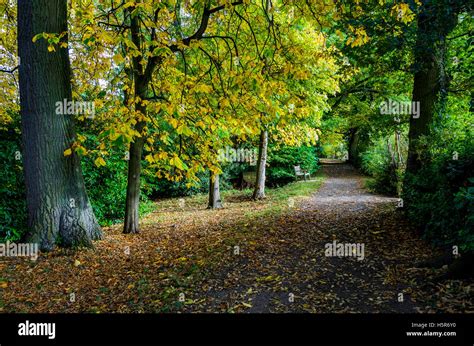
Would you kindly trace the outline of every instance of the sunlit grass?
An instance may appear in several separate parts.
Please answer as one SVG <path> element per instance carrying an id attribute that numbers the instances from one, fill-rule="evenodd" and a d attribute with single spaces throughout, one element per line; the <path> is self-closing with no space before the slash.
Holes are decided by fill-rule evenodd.
<path id="1" fill-rule="evenodd" d="M 249 217 L 263 214 L 274 214 L 290 207 L 297 207 L 301 201 L 315 193 L 321 185 L 324 180 L 324 176 L 321 174 L 312 179 L 307 181 L 296 181 L 281 187 L 266 189 L 266 198 L 262 200 L 256 201 L 252 200 L 252 189 L 236 190 L 226 190 L 221 192 L 221 197 L 224 208 L 220 211 L 224 211 L 231 209 L 245 209 L 244 216 Z M 171 212 L 179 212 L 181 216 L 185 216 L 187 212 L 206 209 L 208 200 L 208 194 L 198 194 L 193 196 L 165 199 L 156 201 L 154 210 L 157 214 L 164 211 Z M 290 206 L 290 198 L 293 198 L 293 205 Z"/>

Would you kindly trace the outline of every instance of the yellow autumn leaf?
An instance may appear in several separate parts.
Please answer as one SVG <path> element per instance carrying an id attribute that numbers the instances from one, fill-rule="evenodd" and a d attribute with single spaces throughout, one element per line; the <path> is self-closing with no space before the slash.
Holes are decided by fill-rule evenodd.
<path id="1" fill-rule="evenodd" d="M 80 145 L 78 145 L 76 149 L 76 152 L 80 155 L 86 155 L 87 153 L 87 149 L 84 147 Z"/>
<path id="2" fill-rule="evenodd" d="M 184 170 L 185 168 L 184 164 L 178 156 L 174 156 L 174 157 L 170 159 L 170 164 L 176 167 L 181 170 Z"/>
<path id="3" fill-rule="evenodd" d="M 150 154 L 146 156 L 145 159 L 147 162 L 152 163 L 154 162 L 154 159 L 152 155 Z"/>
<path id="4" fill-rule="evenodd" d="M 106 165 L 106 163 L 102 157 L 98 157 L 94 162 L 97 167 L 104 166 Z"/>
<path id="5" fill-rule="evenodd" d="M 72 154 L 72 150 L 69 148 L 64 151 L 64 156 L 66 157 L 71 155 Z"/>
<path id="6" fill-rule="evenodd" d="M 113 56 L 113 61 L 118 65 L 122 63 L 123 63 L 124 59 L 121 54 L 117 54 Z"/>
<path id="7" fill-rule="evenodd" d="M 168 121 L 173 127 L 173 128 L 177 128 L 178 126 L 178 121 L 176 119 L 172 118 Z"/>
<path id="8" fill-rule="evenodd" d="M 120 136 L 120 133 L 115 132 L 111 132 L 109 135 L 109 139 L 112 141 L 113 141 L 117 140 Z"/>

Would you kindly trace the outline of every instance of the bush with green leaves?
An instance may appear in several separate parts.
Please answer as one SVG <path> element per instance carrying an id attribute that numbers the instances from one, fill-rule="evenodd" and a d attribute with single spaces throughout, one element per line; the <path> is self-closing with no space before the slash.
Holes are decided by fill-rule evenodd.
<path id="1" fill-rule="evenodd" d="M 267 181 L 268 186 L 281 186 L 295 180 L 295 173 L 294 166 L 300 166 L 302 170 L 307 170 L 310 174 L 314 174 L 319 168 L 318 163 L 317 148 L 310 146 L 293 147 L 287 146 L 281 146 L 279 147 L 269 146 L 268 156 Z"/>
<path id="2" fill-rule="evenodd" d="M 143 177 L 142 190 L 146 191 L 150 199 L 167 198 L 189 196 L 201 193 L 206 193 L 209 188 L 208 182 L 209 180 L 208 174 L 202 173 L 198 174 L 199 182 L 197 185 L 187 186 L 188 181 L 187 180 L 176 182 L 158 178 L 154 174 L 149 174 L 145 169 Z"/>
<path id="3" fill-rule="evenodd" d="M 466 151 L 458 152 L 459 158 L 453 160 L 453 155 L 447 152 L 426 165 L 415 175 L 407 175 L 404 187 L 403 198 L 409 218 L 424 231 L 424 235 L 438 245 L 443 246 L 457 245 L 463 251 L 474 251 L 474 144 L 470 149 L 466 148 Z"/>
<path id="4" fill-rule="evenodd" d="M 360 155 L 361 170 L 366 174 L 372 177 L 372 179 L 368 180 L 367 184 L 370 189 L 378 193 L 395 196 L 398 192 L 402 171 L 392 163 L 392 159 L 387 144 L 387 138 L 380 138 L 375 141 L 363 152 Z"/>
<path id="5" fill-rule="evenodd" d="M 17 154 L 21 152 L 21 136 L 18 129 L 18 124 L 11 124 L 7 128 L 0 130 L 0 242 L 8 241 L 19 241 L 27 231 L 27 215 L 24 179 L 21 156 Z M 94 211 L 99 223 L 103 226 L 123 221 L 125 208 L 125 202 L 127 179 L 127 163 L 122 152 L 115 151 L 107 159 L 107 166 L 97 167 L 92 156 L 83 156 L 81 161 L 86 189 Z M 153 207 L 145 188 L 141 195 L 140 211 L 142 215 L 151 211 Z M 94 140 L 94 136 L 88 136 L 89 140 Z"/>
<path id="6" fill-rule="evenodd" d="M 10 125 L 5 129 L 0 130 L 0 242 L 9 241 L 19 241 L 26 230 L 27 223 L 26 202 L 24 179 L 22 164 L 22 159 L 20 155 L 20 146 L 21 136 L 14 125 Z"/>
<path id="7" fill-rule="evenodd" d="M 86 189 L 89 198 L 96 216 L 100 224 L 104 226 L 123 221 L 125 213 L 125 207 L 128 167 L 128 162 L 125 158 L 125 150 L 121 150 L 110 148 L 109 155 L 105 158 L 106 166 L 97 167 L 94 162 L 95 157 L 87 155 L 81 158 L 81 161 Z M 151 189 L 145 183 L 140 194 L 141 200 L 139 214 L 145 214 L 149 212 L 153 209 L 149 196 Z M 96 141 L 94 135 L 87 135 L 88 141 Z"/>
<path id="8" fill-rule="evenodd" d="M 157 178 L 151 174 L 146 174 L 146 169 L 145 172 L 143 182 L 143 189 L 148 192 L 149 197 L 152 199 L 190 196 L 201 193 L 206 194 L 209 190 L 209 172 L 204 172 L 197 174 L 199 181 L 198 183 L 190 186 L 187 185 L 188 181 L 175 182 Z M 235 188 L 234 184 L 239 180 L 241 172 L 251 171 L 256 169 L 247 163 L 242 162 L 230 162 L 222 165 L 222 172 L 220 176 L 220 187 L 223 191 Z"/>
<path id="9" fill-rule="evenodd" d="M 96 167 L 93 156 L 86 156 L 81 159 L 85 184 L 87 192 L 95 214 L 98 220 L 101 225 L 107 225 L 122 221 L 124 217 L 127 180 L 127 162 L 124 158 L 122 153 L 112 153 L 106 160 L 106 166 Z"/>

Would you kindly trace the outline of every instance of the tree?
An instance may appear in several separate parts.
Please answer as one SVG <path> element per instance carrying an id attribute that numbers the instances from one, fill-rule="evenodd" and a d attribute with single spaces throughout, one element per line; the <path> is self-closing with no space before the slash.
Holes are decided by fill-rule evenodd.
<path id="1" fill-rule="evenodd" d="M 299 118 L 297 111 L 312 100 L 304 98 L 327 88 L 327 83 L 311 92 L 299 90 L 299 101 L 291 101 L 298 105 L 293 114 L 286 109 L 291 94 L 286 86 L 290 78 L 284 79 L 287 72 L 297 80 L 305 79 L 312 58 L 320 60 L 312 74 L 319 68 L 330 73 L 333 69 L 332 60 L 324 66 L 321 51 L 325 41 L 310 30 L 303 30 L 297 21 L 290 31 L 279 27 L 286 22 L 286 12 L 279 11 L 276 26 L 269 15 L 270 9 L 256 2 L 222 4 L 210 2 L 166 2 L 160 5 L 147 0 L 124 3 L 104 1 L 100 8 L 85 9 L 74 18 L 80 19 L 84 44 L 102 52 L 102 56 L 112 56 L 113 66 L 102 65 L 104 75 L 111 69 L 117 72 L 111 81 L 107 113 L 109 126 L 100 135 L 105 139 L 130 144 L 129 179 L 127 195 L 127 208 L 124 231 L 130 233 L 138 232 L 138 208 L 143 150 L 147 171 L 173 181 L 184 179 L 194 182 L 198 171 L 210 170 L 214 176 L 221 173 L 216 151 L 236 138 L 243 141 L 258 135 L 267 124 L 261 118 L 277 119 Z M 308 49 L 317 55 L 309 55 L 304 70 L 297 66 L 302 62 L 293 58 Z M 302 44 L 307 36 L 315 38 L 313 46 Z M 299 38 L 298 48 L 292 48 L 292 39 Z M 278 44 L 282 31 L 285 36 L 285 45 Z M 143 87 L 142 94 L 137 94 L 137 86 Z M 117 93 L 125 96 L 117 103 Z M 321 73 L 320 80 L 324 79 L 326 73 Z M 284 129 L 284 121 L 278 121 Z"/>
<path id="2" fill-rule="evenodd" d="M 345 77 L 342 89 L 333 99 L 331 110 L 323 117 L 323 132 L 326 133 L 324 147 L 330 148 L 335 140 L 339 142 L 341 138 L 346 142 L 349 162 L 359 168 L 361 164 L 360 154 L 379 136 L 391 136 L 407 126 L 410 117 L 402 115 L 398 119 L 393 115 L 381 114 L 380 104 L 390 99 L 409 102 L 412 79 L 412 74 L 409 68 L 412 64 L 413 24 L 415 6 L 410 7 L 405 2 L 375 1 L 369 0 L 352 5 L 356 8 L 341 12 L 342 18 L 333 23 L 329 40 L 337 45 L 343 54 L 340 60 L 342 72 Z M 328 131 L 335 135 L 328 136 Z"/>
<path id="3" fill-rule="evenodd" d="M 211 209 L 218 209 L 222 208 L 222 204 L 220 195 L 219 180 L 219 174 L 213 174 L 211 171 L 209 179 L 209 197 L 208 208 Z"/>
<path id="4" fill-rule="evenodd" d="M 42 33 L 67 33 L 67 0 L 18 0 L 18 50 L 21 63 L 19 68 L 22 134 L 24 149 L 23 156 L 28 213 L 28 241 L 39 243 L 42 250 L 50 250 L 57 244 L 68 246 L 92 245 L 91 241 L 101 237 L 101 232 L 86 194 L 79 157 L 76 153 L 64 157 L 64 152 L 75 139 L 74 119 L 72 115 L 56 113 L 57 107 L 56 103 L 72 99 L 71 84 L 71 73 L 67 47 L 67 34 L 62 36 L 62 49 L 50 49 L 47 43 L 42 40 L 34 44 L 34 37 Z"/>
<path id="5" fill-rule="evenodd" d="M 0 0 L 0 26 L 2 29 L 0 40 L 0 89 L 4 91 L 0 95 L 0 125 L 0 129 L 14 121 L 12 115 L 19 113 L 18 71 L 17 46 L 17 38 L 16 31 L 17 27 L 16 16 L 16 3 L 12 0 Z"/>
<path id="6" fill-rule="evenodd" d="M 265 180 L 268 144 L 270 139 L 290 145 L 314 144 L 317 137 L 317 129 L 323 110 L 328 110 L 327 99 L 327 94 L 334 94 L 338 89 L 338 75 L 334 57 L 335 53 L 334 47 L 326 46 L 326 38 L 323 32 L 314 27 L 314 23 L 301 18 L 293 18 L 291 6 L 285 9 L 280 9 L 276 15 L 270 14 L 270 25 L 277 27 L 278 36 L 270 47 L 265 47 L 271 39 L 265 37 L 265 30 L 260 30 L 263 42 L 261 55 L 257 53 L 258 58 L 263 62 L 262 77 L 265 82 L 260 89 L 260 95 L 266 95 L 257 105 L 259 111 L 258 124 L 260 131 L 256 181 L 253 199 L 261 199 L 265 197 Z M 283 29 L 283 23 L 288 24 L 287 28 Z M 278 11 L 273 9 L 270 13 Z M 267 32 L 273 32 L 271 28 Z"/>
<path id="7" fill-rule="evenodd" d="M 253 199 L 258 200 L 256 199 L 261 199 L 265 198 L 265 189 L 266 167 L 267 161 L 268 139 L 268 131 L 265 129 L 263 129 L 260 134 L 260 137 L 258 150 L 257 171 L 255 188 L 253 194 Z"/>
<path id="8" fill-rule="evenodd" d="M 174 180 L 182 178 L 181 171 L 188 171 L 193 176 L 198 169 L 186 165 L 181 158 L 183 141 L 182 136 L 194 136 L 193 132 L 187 123 L 190 117 L 187 113 L 190 108 L 198 108 L 199 113 L 203 113 L 212 118 L 215 114 L 206 103 L 209 99 L 202 95 L 212 89 L 200 82 L 201 76 L 194 76 L 188 79 L 188 62 L 186 58 L 186 50 L 200 50 L 210 57 L 212 67 L 215 63 L 213 57 L 198 45 L 199 40 L 216 38 L 211 35 L 203 37 L 210 26 L 215 31 L 219 20 L 225 20 L 225 12 L 244 2 L 236 1 L 231 4 L 219 5 L 211 1 L 186 3 L 171 1 L 158 4 L 149 0 L 143 1 L 131 1 L 124 4 L 105 2 L 98 15 L 83 14 L 90 24 L 97 24 L 97 37 L 103 40 L 107 37 L 111 38 L 115 60 L 118 65 L 123 65 L 123 71 L 132 71 L 131 79 L 124 73 L 128 80 L 122 88 L 129 90 L 129 101 L 126 106 L 131 110 L 127 113 L 129 133 L 127 140 L 130 144 L 129 166 L 124 233 L 135 233 L 139 232 L 138 215 L 142 153 L 148 139 L 148 151 L 153 151 L 154 136 L 158 137 L 162 145 L 160 149 L 171 144 L 170 133 L 173 129 L 178 135 L 180 143 L 177 151 L 175 144 L 171 156 L 163 150 L 156 154 L 146 156 L 147 161 L 152 165 L 166 158 L 168 171 L 165 176 Z M 201 95 L 200 101 L 196 100 L 196 106 L 191 102 L 187 102 L 190 107 L 186 107 L 186 102 L 182 97 L 196 86 Z M 173 72 L 160 81 L 157 70 Z M 162 123 L 166 120 L 171 129 Z M 157 132 L 164 127 L 163 133 Z M 183 119 L 177 120 L 185 113 Z M 197 130 L 201 126 L 194 125 Z M 199 123 L 206 127 L 203 121 Z"/>
<path id="9" fill-rule="evenodd" d="M 410 117 L 409 144 L 406 174 L 415 174 L 419 171 L 427 154 L 426 149 L 423 145 L 422 138 L 428 135 L 431 126 L 436 104 L 441 91 L 445 93 L 447 88 L 446 79 L 442 74 L 442 67 L 445 63 L 443 51 L 445 47 L 447 36 L 457 24 L 457 15 L 465 5 L 463 1 L 439 0 L 424 0 L 417 17 L 417 40 L 414 49 L 414 69 L 413 102 L 420 102 L 420 112 L 419 117 Z"/>

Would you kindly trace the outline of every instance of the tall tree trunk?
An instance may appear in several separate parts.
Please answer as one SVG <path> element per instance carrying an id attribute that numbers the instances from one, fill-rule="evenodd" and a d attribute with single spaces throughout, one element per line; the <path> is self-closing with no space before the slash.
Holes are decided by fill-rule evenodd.
<path id="1" fill-rule="evenodd" d="M 24 148 L 23 156 L 28 214 L 28 230 L 26 241 L 38 243 L 42 250 L 50 250 L 57 244 L 64 246 L 92 246 L 92 240 L 101 238 L 101 232 L 86 194 L 79 156 L 75 153 L 65 157 L 64 152 L 75 141 L 74 115 L 56 114 L 56 102 L 72 99 L 70 62 L 67 49 L 58 48 L 53 52 L 48 52 L 46 43 L 43 39 L 33 44 L 32 39 L 37 33 L 48 32 L 60 33 L 67 31 L 67 0 L 18 0 L 18 47 L 21 64 L 19 68 L 21 109 L 22 137 Z"/>
<path id="2" fill-rule="evenodd" d="M 419 117 L 415 117 L 411 116 L 410 121 L 408 154 L 406 172 L 409 174 L 415 174 L 419 171 L 423 164 L 423 155 L 427 150 L 421 146 L 420 140 L 422 136 L 428 135 L 434 112 L 435 107 L 440 91 L 440 85 L 441 67 L 445 61 L 439 61 L 438 55 L 440 46 L 444 41 L 446 36 L 455 26 L 457 22 L 457 11 L 451 6 L 449 1 L 444 2 L 440 0 L 439 4 L 433 4 L 429 1 L 425 1 L 417 17 L 418 31 L 414 54 L 415 58 L 414 65 L 416 71 L 414 75 L 414 82 L 412 100 L 419 103 L 420 107 Z"/>
<path id="3" fill-rule="evenodd" d="M 400 131 L 396 129 L 394 139 L 395 144 L 395 148 L 397 156 L 397 168 L 401 167 L 403 164 L 403 162 L 401 150 L 400 145 L 401 147 L 400 138 Z"/>
<path id="4" fill-rule="evenodd" d="M 142 131 L 147 124 L 143 121 L 139 121 L 135 128 L 142 136 L 137 138 L 130 144 L 129 153 L 128 176 L 126 196 L 125 216 L 123 233 L 130 234 L 139 233 L 139 210 L 140 192 L 141 162 L 143 149 L 145 141 Z M 133 98 L 139 97 L 142 100 L 146 98 L 148 90 L 148 85 L 151 81 L 151 76 L 153 69 L 145 73 L 138 57 L 132 57 L 134 86 L 134 93 Z M 138 15 L 131 15 L 135 7 L 128 7 L 131 20 L 131 34 L 133 43 L 138 47 L 141 47 L 140 24 Z M 135 104 L 135 110 L 145 118 L 147 114 L 147 108 L 139 102 Z"/>
<path id="5" fill-rule="evenodd" d="M 139 233 L 139 212 L 140 190 L 141 166 L 142 162 L 142 154 L 145 141 L 144 136 L 138 137 L 130 144 L 129 155 L 128 176 L 126 196 L 125 217 L 123 233 Z M 135 85 L 135 95 L 143 99 L 145 98 L 147 89 L 141 82 L 140 76 L 135 76 L 137 81 Z M 135 110 L 146 116 L 147 112 L 146 107 L 136 103 Z M 139 122 L 135 128 L 140 134 L 145 126 L 145 122 Z"/>
<path id="6" fill-rule="evenodd" d="M 357 167 L 358 165 L 358 148 L 360 135 L 359 134 L 359 130 L 356 128 L 351 128 L 349 132 L 348 154 L 348 160 L 353 166 Z"/>
<path id="7" fill-rule="evenodd" d="M 391 143 L 390 141 L 390 137 L 387 137 L 387 149 L 390 156 L 391 161 L 391 165 L 393 168 L 397 168 L 396 149 L 397 148 L 393 148 Z"/>
<path id="8" fill-rule="evenodd" d="M 407 162 L 407 173 L 414 174 L 421 168 L 423 159 L 416 151 L 422 152 L 426 150 L 420 146 L 420 137 L 428 135 L 439 90 L 439 82 L 438 84 L 439 70 L 436 62 L 435 53 L 435 45 L 431 38 L 431 35 L 428 35 L 430 23 L 428 23 L 425 16 L 419 14 L 418 23 L 418 28 L 419 32 L 415 52 L 415 65 L 419 70 L 415 72 L 414 79 L 414 85 L 412 98 L 413 102 L 419 102 L 420 112 L 418 117 L 411 116 L 408 136 L 409 144 Z"/>
<path id="9" fill-rule="evenodd" d="M 144 140 L 140 137 L 130 144 L 128 171 L 128 178 L 126 194 L 126 199 L 124 229 L 123 233 L 139 233 L 139 211 L 140 189 L 141 165 L 141 158 L 144 144 Z"/>
<path id="10" fill-rule="evenodd" d="M 268 137 L 268 130 L 262 130 L 260 136 L 259 151 L 258 155 L 257 168 L 256 185 L 253 194 L 253 199 L 256 200 L 265 198 L 265 190 L 266 168 L 267 157 Z"/>
<path id="11" fill-rule="evenodd" d="M 219 176 L 218 174 L 214 174 L 210 171 L 209 188 L 209 196 L 208 209 L 219 209 L 223 207 L 222 204 L 220 194 L 219 180 Z"/>

